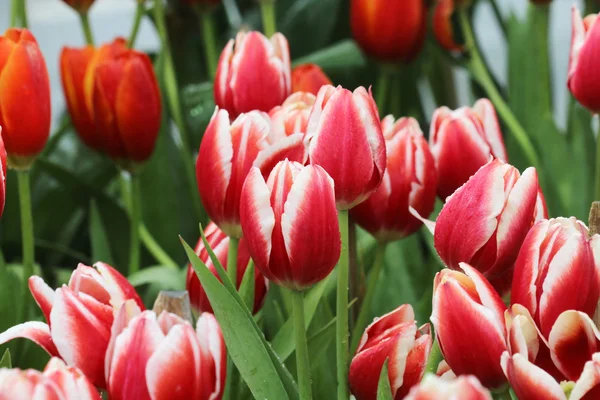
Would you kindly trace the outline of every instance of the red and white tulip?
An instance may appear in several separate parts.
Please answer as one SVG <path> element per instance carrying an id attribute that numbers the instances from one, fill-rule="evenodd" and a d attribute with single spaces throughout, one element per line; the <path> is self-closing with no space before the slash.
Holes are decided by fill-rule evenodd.
<path id="1" fill-rule="evenodd" d="M 448 379 L 440 378 L 434 375 L 427 375 L 422 382 L 412 388 L 408 395 L 404 400 L 455 400 L 459 399 L 464 400 L 492 400 L 491 394 L 479 381 L 475 376 L 469 375 L 463 375 L 453 379 Z"/>

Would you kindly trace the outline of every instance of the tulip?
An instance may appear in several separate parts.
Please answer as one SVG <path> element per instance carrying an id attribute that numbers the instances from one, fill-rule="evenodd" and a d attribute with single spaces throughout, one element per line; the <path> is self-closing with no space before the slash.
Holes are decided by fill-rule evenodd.
<path id="1" fill-rule="evenodd" d="M 28 169 L 36 156 L 42 151 L 49 136 L 51 117 L 50 86 L 48 73 L 44 59 L 34 36 L 26 29 L 9 28 L 0 39 L 0 125 L 3 129 L 2 136 L 8 157 L 8 162 L 13 168 Z"/>
<path id="2" fill-rule="evenodd" d="M 456 375 L 474 374 L 486 387 L 498 387 L 506 381 L 500 365 L 501 354 L 507 350 L 504 322 L 504 312 L 506 308 L 500 297 L 481 273 L 468 264 L 460 263 L 460 267 L 465 273 L 448 269 L 444 269 L 436 275 L 434 282 L 433 305 L 431 320 L 434 326 L 438 341 L 445 360 Z M 478 338 L 473 340 L 468 338 Z"/>
<path id="3" fill-rule="evenodd" d="M 434 9 L 432 23 L 433 32 L 436 39 L 442 48 L 451 51 L 463 51 L 463 45 L 455 42 L 452 21 L 452 15 L 455 10 L 454 0 L 437 0 L 437 2 Z"/>
<path id="4" fill-rule="evenodd" d="M 64 2 L 76 11 L 81 14 L 87 14 L 90 8 L 94 3 L 94 0 L 63 0 Z"/>
<path id="5" fill-rule="evenodd" d="M 316 98 L 313 94 L 306 92 L 295 92 L 286 99 L 281 106 L 274 107 L 269 113 L 272 124 L 272 133 L 273 141 L 280 140 L 298 133 L 305 134 L 307 130 L 308 120 L 311 110 Z"/>
<path id="6" fill-rule="evenodd" d="M 583 19 L 575 5 L 572 6 L 572 35 L 567 84 L 569 89 L 574 97 L 584 106 L 594 113 L 600 112 L 600 87 L 596 78 L 596 71 L 600 61 L 600 48 L 598 45 L 600 38 L 600 25 L 596 14 L 590 14 Z"/>
<path id="7" fill-rule="evenodd" d="M 369 198 L 352 209 L 350 214 L 358 224 L 382 242 L 397 240 L 412 234 L 421 226 L 421 222 L 409 213 L 409 206 L 415 209 L 423 216 L 427 216 L 433 211 L 436 195 L 437 179 L 434 160 L 417 121 L 412 118 L 402 118 L 396 122 L 391 115 L 383 119 L 381 123 L 383 134 L 386 141 L 387 159 L 387 167 L 383 178 L 383 182 L 379 187 Z"/>
<path id="8" fill-rule="evenodd" d="M 402 61 L 407 62 L 415 58 L 422 48 L 426 34 L 426 23 L 427 9 L 423 0 L 351 0 L 351 25 L 353 36 L 365 53 L 381 61 L 392 62 Z M 401 24 L 392 16 L 402 16 Z"/>
<path id="9" fill-rule="evenodd" d="M 240 209 L 242 228 L 249 252 L 256 265 L 269 280 L 281 286 L 300 291 L 309 287 L 327 277 L 339 259 L 341 242 L 334 195 L 333 181 L 321 166 L 311 166 L 303 167 L 300 163 L 286 161 L 276 164 L 266 183 L 258 167 L 252 168 L 247 177 L 242 190 Z"/>
<path id="10" fill-rule="evenodd" d="M 307 92 L 316 95 L 322 86 L 327 85 L 332 85 L 331 81 L 318 65 L 309 63 L 310 64 L 305 64 L 299 65 L 292 69 L 291 78 L 292 93 L 301 92 Z"/>
<path id="11" fill-rule="evenodd" d="M 458 269 L 461 262 L 468 263 L 480 271 L 502 294 L 509 288 L 512 279 L 514 263 L 523 242 L 534 221 L 539 188 L 535 168 L 528 168 L 521 177 L 516 168 L 499 160 L 494 160 L 485 165 L 451 196 L 447 200 L 438 217 L 435 225 L 434 244 L 442 261 L 450 268 Z"/>
<path id="12" fill-rule="evenodd" d="M 91 267 L 80 264 L 71 276 L 69 283 L 54 291 L 38 276 L 29 277 L 29 287 L 48 324 L 35 321 L 28 322 L 12 327 L 0 335 L 0 345 L 16 338 L 27 338 L 38 344 L 52 356 L 59 356 L 69 365 L 80 369 L 96 386 L 105 387 L 104 364 L 105 354 L 110 339 L 114 313 L 126 300 L 131 300 L 143 309 L 142 301 L 127 279 L 109 265 L 100 262 Z"/>
<path id="13" fill-rule="evenodd" d="M 224 388 L 226 373 L 226 348 L 219 325 L 212 314 L 203 313 L 198 320 L 196 330 L 186 321 L 174 314 L 163 311 L 158 318 L 153 311 L 141 312 L 129 301 L 119 312 L 112 327 L 112 335 L 106 358 L 107 391 L 111 400 L 135 399 L 139 400 L 196 399 L 201 400 L 220 399 Z"/>
<path id="14" fill-rule="evenodd" d="M 433 114 L 430 130 L 430 147 L 435 160 L 438 173 L 438 193 L 443 200 L 460 187 L 474 174 L 493 157 L 506 162 L 507 157 L 495 110 L 490 101 L 486 99 L 479 99 L 472 108 L 464 107 L 453 111 L 446 107 L 440 107 Z"/>
<path id="15" fill-rule="evenodd" d="M 43 372 L 31 369 L 23 371 L 18 369 L 0 369 L 0 398 L 8 400 L 53 399 L 76 400 L 100 400 L 101 396 L 95 387 L 91 384 L 83 373 L 76 368 L 66 366 L 63 361 L 58 358 L 51 358 Z"/>
<path id="16" fill-rule="evenodd" d="M 455 400 L 459 399 L 466 400 L 492 400 L 492 396 L 486 388 L 482 386 L 478 379 L 474 376 L 468 375 L 459 376 L 458 378 L 449 380 L 437 377 L 433 375 L 427 375 L 421 383 L 413 387 L 406 398 L 403 400 Z"/>
<path id="17" fill-rule="evenodd" d="M 309 147 L 309 155 L 310 163 L 322 166 L 335 181 L 336 206 L 341 210 L 348 210 L 367 199 L 380 184 L 385 171 L 386 161 L 385 141 L 381 129 L 377 107 L 371 94 L 361 87 L 352 92 L 341 87 L 323 86 L 320 90 L 310 115 L 307 128 L 308 135 L 312 138 Z"/>
<path id="18" fill-rule="evenodd" d="M 205 292 L 191 264 L 188 266 L 186 286 L 189 293 L 192 306 L 201 312 L 207 312 L 212 313 L 212 308 Z M 227 269 L 228 248 L 230 240 L 214 223 L 210 223 L 205 230 L 205 234 L 207 241 L 224 268 Z M 239 243 L 237 258 L 237 280 L 236 285 L 239 290 L 246 269 L 250 260 L 250 256 L 244 239 L 242 238 Z M 254 313 L 258 312 L 262 305 L 267 289 L 267 282 L 258 269 L 255 271 L 254 308 Z M 196 246 L 195 251 L 198 256 L 214 275 L 219 279 L 218 273 L 212 262 L 201 238 L 200 238 Z"/>
<path id="19" fill-rule="evenodd" d="M 239 32 L 234 40 L 230 40 L 224 49 L 219 59 L 214 86 L 214 95 L 217 106 L 226 110 L 235 117 L 240 114 L 254 110 L 267 112 L 284 101 L 291 92 L 291 73 L 289 47 L 286 39 L 281 33 L 275 33 L 270 40 L 257 31 L 250 32 Z"/>
<path id="20" fill-rule="evenodd" d="M 509 356 L 508 351 L 502 354 L 501 364 L 504 371 L 509 382 L 516 394 L 518 399 L 566 400 L 567 398 L 559 383 L 548 373 L 527 359 L 527 357 L 519 353 Z"/>
<path id="21" fill-rule="evenodd" d="M 365 331 L 355 355 L 350 366 L 349 381 L 352 392 L 357 400 L 377 400 L 377 391 L 379 379 L 384 363 L 388 359 L 388 377 L 393 397 L 397 399 L 403 399 L 413 385 L 418 383 L 424 375 L 425 368 L 432 344 L 430 329 L 428 323 L 417 329 L 413 308 L 406 304 L 375 320 Z"/>

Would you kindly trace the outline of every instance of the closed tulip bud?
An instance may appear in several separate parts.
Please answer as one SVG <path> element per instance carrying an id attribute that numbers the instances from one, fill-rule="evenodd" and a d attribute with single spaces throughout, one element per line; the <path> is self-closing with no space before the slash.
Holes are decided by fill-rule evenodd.
<path id="1" fill-rule="evenodd" d="M 353 36 L 365 53 L 381 61 L 392 62 L 402 61 L 407 62 L 415 58 L 422 48 L 426 34 L 426 23 L 427 9 L 423 0 L 352 0 L 350 15 Z M 398 23 L 392 16 L 402 16 L 402 23 Z"/>
<path id="2" fill-rule="evenodd" d="M 437 179 L 434 160 L 417 121 L 412 118 L 402 118 L 397 121 L 390 115 L 383 119 L 381 125 L 386 144 L 387 156 L 387 166 L 382 183 L 378 188 L 369 198 L 352 209 L 351 214 L 356 222 L 380 241 L 391 241 L 400 239 L 413 233 L 421 226 L 421 222 L 410 213 L 409 206 L 418 211 L 421 216 L 428 216 L 433 210 L 436 197 Z"/>
<path id="3" fill-rule="evenodd" d="M 48 74 L 45 61 L 34 36 L 26 29 L 9 28 L 0 39 L 0 125 L 2 129 L 2 137 L 8 157 L 8 162 L 11 167 L 19 169 L 28 169 L 37 155 L 43 150 L 49 136 L 51 117 L 50 86 Z"/>
<path id="4" fill-rule="evenodd" d="M 432 27 L 435 38 L 441 47 L 450 51 L 462 51 L 463 47 L 462 44 L 456 43 L 454 30 L 452 22 L 452 15 L 455 10 L 455 0 L 437 0 L 434 10 L 432 20 Z"/>
<path id="5" fill-rule="evenodd" d="M 353 394 L 357 400 L 377 400 L 377 391 L 379 379 L 385 361 L 388 360 L 388 377 L 392 393 L 394 399 L 403 399 L 413 385 L 418 384 L 423 376 L 432 344 L 430 329 L 427 323 L 418 329 L 412 307 L 406 304 L 379 318 L 366 328 L 358 348 L 350 366 L 349 383 Z"/>
<path id="6" fill-rule="evenodd" d="M 322 86 L 327 85 L 333 85 L 329 78 L 318 65 L 309 63 L 296 66 L 292 71 L 291 75 L 292 85 L 292 93 L 301 92 L 307 92 L 316 95 Z"/>
<path id="7" fill-rule="evenodd" d="M 510 288 L 514 269 L 514 264 L 522 244 L 534 221 L 539 188 L 535 168 L 528 168 L 521 176 L 516 168 L 497 159 L 485 165 L 451 196 L 447 200 L 436 221 L 434 235 L 434 245 L 441 259 L 449 268 L 458 269 L 461 262 L 468 263 L 481 272 L 496 288 L 502 294 Z"/>
<path id="8" fill-rule="evenodd" d="M 500 359 L 503 352 L 507 350 L 504 322 L 504 312 L 506 308 L 500 297 L 485 278 L 476 269 L 462 262 L 460 266 L 464 273 L 447 269 L 443 270 L 436 275 L 434 283 L 433 306 L 431 319 L 445 360 L 456 375 L 473 374 L 487 387 L 493 388 L 502 385 L 506 380 L 500 365 Z M 478 340 L 467 340 L 474 337 Z"/>
<path id="9" fill-rule="evenodd" d="M 464 184 L 475 173 L 493 157 L 506 162 L 507 156 L 502 136 L 494 107 L 488 99 L 479 99 L 472 108 L 466 107 L 453 111 L 445 107 L 438 108 L 433 114 L 430 130 L 430 147 L 435 160 L 438 173 L 438 194 L 443 200 Z"/>
<path id="10" fill-rule="evenodd" d="M 230 40 L 224 49 L 219 60 L 214 87 L 214 95 L 217 106 L 226 110 L 234 117 L 240 114 L 254 110 L 267 112 L 284 101 L 291 92 L 291 68 L 288 42 L 282 34 L 276 33 L 269 39 L 259 32 L 239 32 L 234 40 Z"/>
<path id="11" fill-rule="evenodd" d="M 201 400 L 220 399 L 224 388 L 226 373 L 226 348 L 220 328 L 213 314 L 203 313 L 198 320 L 196 329 L 187 321 L 174 314 L 163 311 L 158 317 L 153 311 L 140 312 L 129 304 L 121 308 L 112 327 L 112 336 L 106 358 L 107 392 L 111 400 L 147 400 L 196 399 Z"/>
<path id="12" fill-rule="evenodd" d="M 104 363 L 105 355 L 110 339 L 114 313 L 129 299 L 142 309 L 143 303 L 134 289 L 124 276 L 105 263 L 97 263 L 92 267 L 80 264 L 71 276 L 69 283 L 54 291 L 38 276 L 29 277 L 29 288 L 46 319 L 47 324 L 35 321 L 28 322 L 12 327 L 0 335 L 0 345 L 16 338 L 27 338 L 38 344 L 52 356 L 59 356 L 70 366 L 79 368 L 96 386 L 105 388 Z"/>
<path id="13" fill-rule="evenodd" d="M 76 11 L 81 14 L 87 14 L 90 8 L 94 3 L 94 0 L 63 0 L 64 2 Z"/>
<path id="14" fill-rule="evenodd" d="M 12 400 L 51 399 L 72 400 L 100 400 L 101 396 L 97 389 L 91 384 L 83 373 L 76 368 L 66 366 L 64 362 L 58 358 L 51 358 L 43 372 L 31 369 L 25 370 L 0 368 L 0 399 Z"/>
<path id="15" fill-rule="evenodd" d="M 326 278 L 333 269 L 340 256 L 341 244 L 334 193 L 333 181 L 321 166 L 310 166 L 304 167 L 300 164 L 286 160 L 277 164 L 266 182 L 258 168 L 252 168 L 244 184 L 240 209 L 243 233 L 252 259 L 265 277 L 277 284 L 295 290 L 303 290 Z"/>
<path id="16" fill-rule="evenodd" d="M 186 287 L 189 293 L 192 306 L 201 312 L 207 312 L 212 313 L 212 308 L 205 292 L 191 264 L 188 265 Z M 229 241 L 229 237 L 222 232 L 214 223 L 210 223 L 205 230 L 205 234 L 207 241 L 224 268 L 227 269 L 227 262 Z M 244 275 L 250 261 L 250 256 L 244 239 L 241 238 L 238 245 L 237 264 L 237 278 L 236 287 L 239 289 Z M 267 290 L 267 282 L 258 269 L 255 270 L 254 308 L 254 313 L 258 312 L 263 303 L 264 298 Z M 196 246 L 195 251 L 198 256 L 216 277 L 220 280 L 218 273 L 212 262 L 201 238 L 200 238 Z"/>
<path id="17" fill-rule="evenodd" d="M 464 400 L 492 400 L 491 394 L 486 388 L 482 386 L 478 379 L 474 376 L 470 375 L 463 375 L 451 380 L 437 377 L 434 375 L 428 375 L 422 382 L 412 388 L 408 395 L 404 400 L 455 400 L 459 399 Z"/>
<path id="18" fill-rule="evenodd" d="M 361 87 L 352 92 L 341 87 L 323 86 L 320 90 L 310 115 L 307 130 L 311 140 L 309 150 L 310 163 L 322 166 L 335 181 L 336 206 L 341 210 L 350 209 L 365 200 L 377 189 L 383 178 L 386 166 L 385 140 L 382 133 L 377 107 L 371 94 Z"/>
<path id="19" fill-rule="evenodd" d="M 577 101 L 594 113 L 600 113 L 600 82 L 598 81 L 596 72 L 600 61 L 600 24 L 596 14 L 592 14 L 582 19 L 580 13 L 574 4 L 572 10 L 572 35 L 567 84 L 570 91 Z"/>

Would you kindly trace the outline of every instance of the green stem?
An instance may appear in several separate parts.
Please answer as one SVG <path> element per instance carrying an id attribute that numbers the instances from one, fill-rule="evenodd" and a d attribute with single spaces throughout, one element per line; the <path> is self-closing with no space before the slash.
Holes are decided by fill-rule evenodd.
<path id="1" fill-rule="evenodd" d="M 352 334 L 351 352 L 354 352 L 358 346 L 360 340 L 364 330 L 366 328 L 371 309 L 371 305 L 375 294 L 375 290 L 383 265 L 384 265 L 385 251 L 387 243 L 383 242 L 378 242 L 375 252 L 375 257 L 373 265 L 369 275 L 366 292 L 362 303 L 360 309 L 359 315 Z"/>
<path id="2" fill-rule="evenodd" d="M 348 344 L 348 283 L 349 278 L 348 267 L 349 258 L 348 243 L 349 238 L 348 223 L 348 210 L 339 210 L 338 215 L 342 245 L 340 259 L 338 263 L 336 317 L 336 356 L 337 360 L 338 400 L 345 400 L 349 399 L 347 382 L 349 353 Z"/>
<path id="3" fill-rule="evenodd" d="M 34 241 L 33 222 L 31 201 L 30 182 L 30 178 L 29 171 L 17 171 L 21 221 L 23 264 L 23 291 L 22 316 L 27 318 L 27 313 L 29 300 L 28 279 L 33 275 L 34 267 Z"/>
<path id="4" fill-rule="evenodd" d="M 209 77 L 214 80 L 216 73 L 217 65 L 219 56 L 216 44 L 216 40 L 213 16 L 211 12 L 206 10 L 202 10 L 198 12 L 200 16 L 203 34 L 203 40 L 208 72 Z"/>
<path id="5" fill-rule="evenodd" d="M 428 373 L 436 374 L 439 364 L 443 360 L 443 356 L 438 341 L 435 336 L 430 353 L 427 362 L 424 377 Z"/>
<path id="6" fill-rule="evenodd" d="M 471 25 L 466 9 L 462 8 L 459 12 L 459 17 L 462 30 L 465 37 L 465 45 L 470 53 L 470 58 L 468 65 L 470 71 L 474 79 L 481 85 L 496 108 L 496 110 L 519 144 L 529 164 L 537 169 L 538 176 L 542 173 L 541 163 L 537 153 L 528 135 L 506 103 L 494 83 L 487 69 L 475 44 L 474 37 Z"/>
<path id="7" fill-rule="evenodd" d="M 389 87 L 391 83 L 390 74 L 382 69 L 380 69 L 376 86 L 376 103 L 379 109 L 380 115 L 386 115 L 384 114 Z"/>
<path id="8" fill-rule="evenodd" d="M 138 173 L 131 173 L 130 180 L 130 248 L 129 271 L 130 275 L 138 271 L 140 267 L 140 252 L 139 233 L 139 229 L 141 222 L 140 184 Z"/>
<path id="9" fill-rule="evenodd" d="M 16 27 L 19 23 L 19 1 L 21 0 L 12 0 L 11 9 L 10 22 L 10 26 L 12 27 Z"/>
<path id="10" fill-rule="evenodd" d="M 600 201 L 600 126 L 599 128 L 598 135 L 596 139 L 596 160 L 595 183 L 595 192 L 594 200 L 599 201 Z"/>
<path id="11" fill-rule="evenodd" d="M 237 257 L 239 240 L 238 238 L 230 237 L 229 242 L 228 254 L 227 259 L 227 274 L 234 287 L 238 288 L 237 281 Z"/>
<path id="12" fill-rule="evenodd" d="M 88 14 L 87 12 L 83 13 L 80 13 L 80 19 L 86 42 L 87 46 L 88 45 L 94 46 L 94 40 L 92 32 L 89 21 Z"/>
<path id="13" fill-rule="evenodd" d="M 310 367 L 305 326 L 304 307 L 303 292 L 293 290 L 292 293 L 293 311 L 296 345 L 296 359 L 300 400 L 308 400 L 312 399 L 311 380 Z"/>
<path id="14" fill-rule="evenodd" d="M 28 22 L 27 11 L 26 0 L 20 0 L 19 3 L 19 7 L 21 22 L 21 27 L 26 28 L 28 28 Z"/>
<path id="15" fill-rule="evenodd" d="M 128 48 L 134 48 L 135 42 L 137 38 L 142 18 L 145 13 L 145 7 L 143 2 L 138 2 L 134 19 L 134 22 L 131 33 L 128 40 Z"/>
<path id="16" fill-rule="evenodd" d="M 276 25 L 275 4 L 275 0 L 261 0 L 260 3 L 261 12 L 263 25 L 263 29 L 265 36 L 270 37 L 276 32 Z"/>
<path id="17" fill-rule="evenodd" d="M 178 268 L 178 264 L 173 260 L 154 238 L 142 222 L 139 227 L 139 235 L 141 240 L 145 247 L 150 253 L 160 264 L 160 265 Z"/>

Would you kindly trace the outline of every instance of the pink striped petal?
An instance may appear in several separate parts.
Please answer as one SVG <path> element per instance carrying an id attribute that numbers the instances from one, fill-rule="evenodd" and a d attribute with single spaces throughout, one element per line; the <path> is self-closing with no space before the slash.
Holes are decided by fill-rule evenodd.
<path id="1" fill-rule="evenodd" d="M 371 346 L 382 338 L 380 337 L 394 327 L 398 325 L 414 321 L 415 317 L 413 307 L 409 304 L 403 304 L 394 310 L 380 317 L 375 318 L 373 322 L 366 328 L 357 349 L 357 353 L 363 349 Z"/>
<path id="2" fill-rule="evenodd" d="M 233 93 L 229 86 L 229 83 L 231 75 L 231 60 L 233 53 L 234 45 L 235 41 L 232 39 L 228 41 L 220 56 L 216 73 L 214 84 L 214 96 L 217 107 L 226 110 L 234 110 L 233 97 Z"/>
<path id="3" fill-rule="evenodd" d="M 434 375 L 427 375 L 420 384 L 412 388 L 409 394 L 404 400 L 492 400 L 492 396 L 488 390 L 484 388 L 476 377 L 471 375 L 463 375 L 453 379 L 445 379 L 437 377 Z"/>
<path id="4" fill-rule="evenodd" d="M 396 370 L 397 364 L 392 364 L 389 371 L 396 376 L 396 380 L 392 382 L 392 390 L 396 398 L 404 398 L 408 393 L 412 387 L 416 385 L 422 380 L 433 342 L 430 332 L 422 333 L 419 330 L 414 344 L 407 357 L 405 368 Z M 398 354 L 398 348 L 396 354 L 392 354 L 392 358 Z M 402 380 L 399 379 L 402 373 Z M 427 330 L 429 329 L 427 324 Z"/>
<path id="5" fill-rule="evenodd" d="M 207 313 L 202 313 L 197 321 L 196 333 L 201 344 L 205 348 L 211 353 L 214 362 L 216 374 L 215 379 L 216 383 L 214 391 L 209 398 L 209 400 L 216 400 L 221 398 L 225 387 L 227 368 L 227 356 L 225 343 L 221 329 L 214 315 Z"/>
<path id="6" fill-rule="evenodd" d="M 82 372 L 77 368 L 67 366 L 60 358 L 52 358 L 46 366 L 43 373 L 45 377 L 55 383 L 60 389 L 60 391 L 66 400 L 97 400 L 101 399 L 101 395 Z"/>
<path id="7" fill-rule="evenodd" d="M 93 265 L 102 277 L 106 286 L 106 290 L 110 293 L 111 297 L 110 304 L 113 308 L 119 308 L 126 300 L 134 300 L 135 302 L 141 310 L 145 309 L 144 305 L 136 290 L 122 274 L 108 264 L 102 262 L 98 262 Z"/>
<path id="8" fill-rule="evenodd" d="M 305 164 L 308 157 L 308 144 L 303 133 L 296 133 L 289 136 L 279 139 L 275 142 L 260 152 L 253 165 L 261 170 L 261 171 L 266 180 L 270 173 L 278 162 L 286 160 L 286 159 L 293 162 L 298 162 L 301 164 Z"/>
<path id="9" fill-rule="evenodd" d="M 133 318 L 141 314 L 141 310 L 133 300 L 128 300 L 117 310 L 115 316 L 111 330 L 111 337 L 106 351 L 104 367 L 105 377 L 110 376 L 111 368 L 111 363 L 113 356 L 116 339 L 120 333 L 124 330 Z"/>
<path id="10" fill-rule="evenodd" d="M 52 339 L 49 326 L 44 323 L 36 321 L 30 321 L 12 327 L 0 334 L 0 345 L 17 338 L 23 338 L 31 340 L 52 356 L 59 356 L 59 353 Z"/>
<path id="11" fill-rule="evenodd" d="M 567 399 L 559 383 L 545 371 L 529 361 L 526 356 L 519 354 L 515 354 L 511 357 L 508 352 L 503 352 L 501 362 L 502 368 L 518 398 L 523 400 L 532 399 L 557 400 L 567 400 Z"/>
<path id="12" fill-rule="evenodd" d="M 569 400 L 592 400 L 600 398 L 600 353 L 595 353 L 590 361 L 586 362 L 584 369 L 581 375 L 570 394 Z"/>
<path id="13" fill-rule="evenodd" d="M 5 400 L 65 400 L 61 395 L 59 387 L 51 381 L 44 378 L 44 376 L 38 371 L 30 369 L 23 371 L 16 369 L 0 369 L 0 399 Z"/>
<path id="14" fill-rule="evenodd" d="M 94 268 L 80 263 L 70 277 L 68 285 L 75 293 L 85 293 L 94 298 L 101 303 L 106 305 L 110 305 L 111 296 L 106 287 L 104 280 L 98 271 Z"/>
<path id="15" fill-rule="evenodd" d="M 36 302 L 40 308 L 47 322 L 50 323 L 49 315 L 53 306 L 55 292 L 47 285 L 41 277 L 37 276 L 30 276 L 28 283 L 30 291 Z"/>
<path id="16" fill-rule="evenodd" d="M 507 329 L 507 343 L 510 354 L 520 354 L 532 362 L 536 359 L 540 346 L 538 337 L 539 333 L 533 319 L 526 308 L 518 304 L 514 304 L 510 309 L 505 311 L 505 322 Z"/>
<path id="17" fill-rule="evenodd" d="M 500 127 L 495 109 L 491 101 L 485 98 L 482 98 L 475 102 L 473 109 L 481 119 L 483 126 L 483 130 L 484 136 L 491 149 L 492 153 L 494 157 L 508 163 L 508 158 L 504 144 L 502 133 Z"/>

